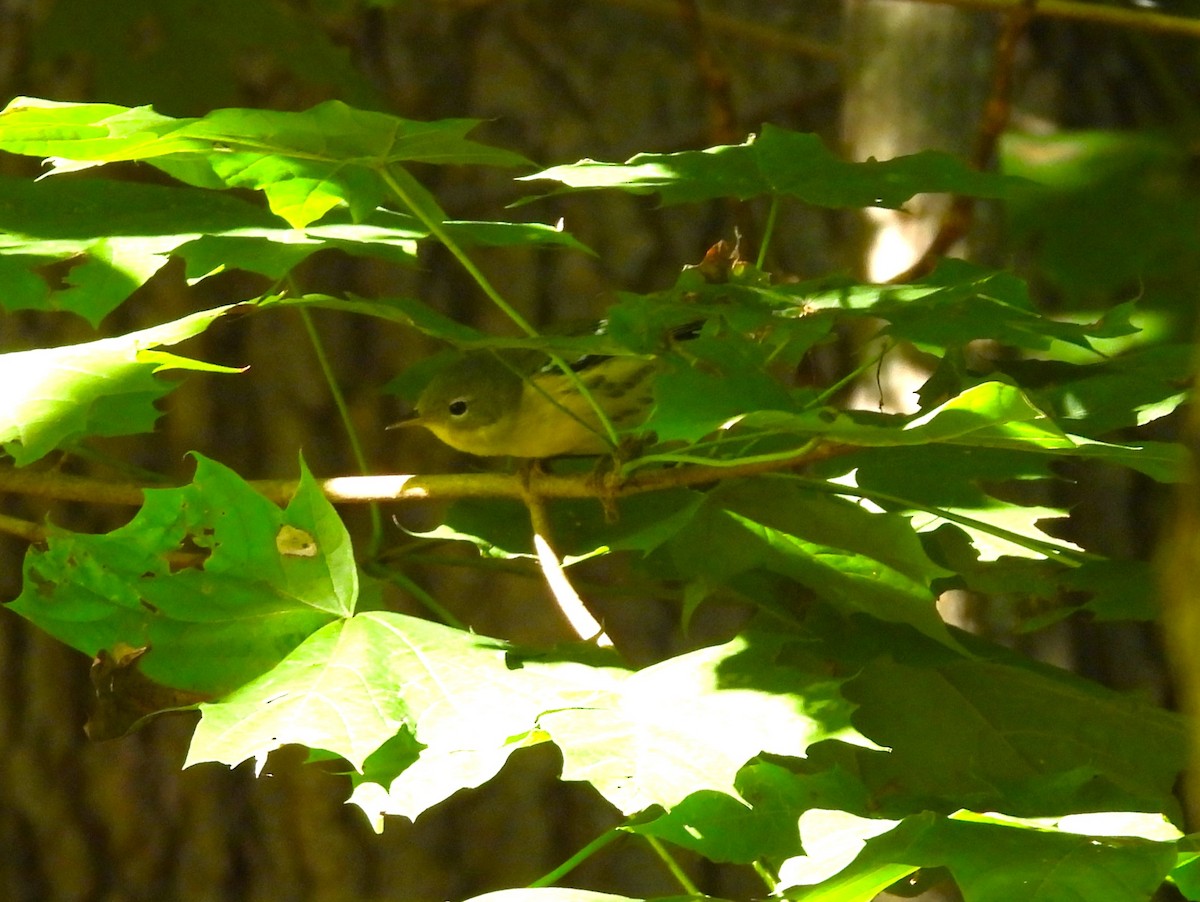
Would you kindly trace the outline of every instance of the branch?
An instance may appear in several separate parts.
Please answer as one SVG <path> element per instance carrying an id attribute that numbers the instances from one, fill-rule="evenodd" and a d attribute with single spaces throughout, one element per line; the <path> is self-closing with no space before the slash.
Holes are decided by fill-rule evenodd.
<path id="1" fill-rule="evenodd" d="M 1013 80 L 1017 47 L 1040 6 L 1037 0 L 1019 0 L 1008 5 L 1006 21 L 997 39 L 993 57 L 991 85 L 969 162 L 973 168 L 982 171 L 991 166 L 997 145 L 1011 117 Z M 943 256 L 970 231 L 974 221 L 975 199 L 965 195 L 956 195 L 943 215 L 936 234 L 920 258 L 906 270 L 888 281 L 900 284 L 911 282 L 931 272 Z"/>
<path id="2" fill-rule="evenodd" d="M 1041 17 L 1058 18 L 1182 35 L 1200 38 L 1200 19 L 1178 16 L 1141 9 L 1135 9 L 1074 0 L 1041 0 L 1037 6 L 1037 15 Z M 952 6 L 967 9 L 1002 12 L 1010 11 L 1022 5 L 1023 0 L 918 0 L 927 3 Z"/>
<path id="3" fill-rule="evenodd" d="M 523 500 L 530 514 L 534 545 L 539 565 L 557 607 L 579 639 L 586 642 L 593 642 L 600 647 L 612 647 L 613 643 L 601 624 L 588 609 L 567 576 L 559 555 L 554 546 L 550 522 L 545 505 L 545 499 L 531 488 L 531 478 L 537 467 L 531 467 L 520 473 L 523 491 Z"/>
<path id="4" fill-rule="evenodd" d="M 592 474 L 559 475 L 541 472 L 525 475 L 498 473 L 418 475 L 408 474 L 327 478 L 318 482 L 324 494 L 334 503 L 345 504 L 380 502 L 420 502 L 431 500 L 492 497 L 525 500 L 531 492 L 544 499 L 572 499 L 620 497 L 671 488 L 695 486 L 723 480 L 789 470 L 857 450 L 851 445 L 826 444 L 798 449 L 795 455 L 721 466 L 695 464 L 640 471 L 612 485 L 600 485 Z M 137 506 L 142 503 L 144 489 L 161 487 L 78 477 L 51 470 L 37 471 L 0 465 L 0 492 L 83 502 Z M 297 490 L 298 480 L 256 480 L 247 484 L 276 503 L 287 503 Z"/>
<path id="5" fill-rule="evenodd" d="M 16 536 L 30 543 L 40 542 L 44 540 L 46 533 L 45 527 L 35 523 L 0 513 L 0 533 Z"/>
<path id="6" fill-rule="evenodd" d="M 692 43 L 693 59 L 703 88 L 709 102 L 709 145 L 734 144 L 740 139 L 732 90 L 732 80 L 728 70 L 721 59 L 715 52 L 707 36 L 704 17 L 697 0 L 676 0 L 676 8 Z"/>
<path id="7" fill-rule="evenodd" d="M 781 28 L 759 25 L 742 18 L 715 12 L 702 11 L 701 15 L 706 29 L 729 36 L 745 40 L 765 48 L 787 52 L 822 60 L 839 61 L 843 55 L 840 49 L 813 39 L 794 34 Z M 610 4 L 669 19 L 679 18 L 679 10 L 673 0 L 606 0 Z"/>

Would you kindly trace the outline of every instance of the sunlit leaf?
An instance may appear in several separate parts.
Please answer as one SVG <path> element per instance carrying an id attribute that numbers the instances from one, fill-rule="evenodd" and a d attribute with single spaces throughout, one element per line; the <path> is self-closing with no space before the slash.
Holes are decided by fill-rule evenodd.
<path id="1" fill-rule="evenodd" d="M 352 611 L 357 579 L 345 529 L 308 475 L 286 512 L 265 499 L 225 467 L 199 456 L 194 483 L 183 488 L 147 490 L 144 506 L 128 524 L 102 536 L 52 529 L 46 549 L 32 549 L 25 559 L 25 590 L 9 607 L 70 646 L 91 655 L 120 643 L 133 647 L 150 646 L 141 663 L 145 675 L 172 688 L 218 693 L 238 686 L 270 668 L 321 626 Z M 314 553 L 298 553 L 296 540 L 279 541 L 285 527 L 305 533 Z"/>
<path id="2" fill-rule="evenodd" d="M 236 372 L 152 349 L 177 343 L 200 333 L 235 305 L 208 310 L 138 332 L 86 343 L 0 355 L 0 383 L 6 387 L 0 398 L 0 445 L 20 466 L 32 462 L 56 448 L 65 447 L 88 435 L 122 435 L 151 431 L 161 413 L 153 403 L 172 389 L 173 383 L 155 377 L 163 369 L 198 369 L 212 371 Z"/>
<path id="3" fill-rule="evenodd" d="M 616 189 L 634 193 L 659 193 L 665 203 L 695 202 L 730 196 L 743 200 L 762 195 L 790 196 L 823 207 L 898 207 L 917 193 L 948 192 L 988 197 L 1006 196 L 1023 184 L 1020 180 L 971 170 L 966 164 L 944 153 L 929 151 L 885 161 L 847 162 L 833 155 L 817 135 L 795 132 L 766 123 L 759 134 L 740 144 L 667 154 L 639 154 L 623 165 L 584 160 L 574 164 L 557 166 L 523 178 L 553 180 L 573 189 Z"/>
<path id="4" fill-rule="evenodd" d="M 125 108 L 109 104 L 72 104 L 17 97 L 0 114 L 0 151 L 55 158 L 59 168 L 77 168 L 72 164 L 144 160 L 186 183 L 202 187 L 246 188 L 264 191 L 272 211 L 299 229 L 319 219 L 334 207 L 347 206 L 356 221 L 363 221 L 387 195 L 384 172 L 392 164 L 408 162 L 518 166 L 526 164 L 520 156 L 472 141 L 465 137 L 478 123 L 474 120 L 415 121 L 350 107 L 339 101 L 328 101 L 301 113 L 246 109 L 218 109 L 199 119 L 171 119 L 147 107 Z"/>
<path id="5" fill-rule="evenodd" d="M 670 808 L 695 791 L 709 789 L 736 796 L 735 774 L 749 759 L 763 751 L 802 757 L 810 745 L 825 739 L 866 742 L 849 724 L 849 711 L 838 693 L 840 681 L 820 672 L 817 662 L 790 648 L 784 637 L 755 633 L 726 644 L 683 655 L 638 672 L 585 705 L 546 713 L 538 721 L 564 753 L 563 779 L 588 781 L 623 812 L 632 813 L 654 804 Z"/>

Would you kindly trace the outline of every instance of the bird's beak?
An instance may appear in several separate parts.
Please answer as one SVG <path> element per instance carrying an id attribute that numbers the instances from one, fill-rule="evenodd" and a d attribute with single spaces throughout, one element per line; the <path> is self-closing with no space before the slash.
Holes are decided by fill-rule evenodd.
<path id="1" fill-rule="evenodd" d="M 399 420 L 386 426 L 384 430 L 390 430 L 407 427 L 424 425 L 421 419 L 418 411 L 414 409 L 405 415 Z"/>

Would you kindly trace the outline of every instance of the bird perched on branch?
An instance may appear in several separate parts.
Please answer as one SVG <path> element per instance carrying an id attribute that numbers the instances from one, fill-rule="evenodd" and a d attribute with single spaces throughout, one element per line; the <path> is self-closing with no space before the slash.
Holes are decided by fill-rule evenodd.
<path id="1" fill-rule="evenodd" d="M 388 428 L 415 425 L 425 427 L 448 446 L 479 456 L 509 456 L 534 459 L 576 455 L 598 455 L 615 451 L 623 433 L 644 423 L 654 408 L 654 379 L 666 366 L 659 357 L 616 354 L 589 354 L 567 366 L 547 362 L 545 354 L 524 354 L 493 349 L 466 352 L 435 374 L 419 396 L 413 414 Z M 736 242 L 719 241 L 695 269 L 703 283 L 725 283 L 742 266 Z M 697 338 L 705 325 L 699 310 L 676 306 L 673 322 L 665 321 L 657 346 L 658 351 Z M 582 333 L 604 336 L 610 324 L 605 320 Z"/>
<path id="2" fill-rule="evenodd" d="M 616 444 L 614 432 L 630 429 L 644 422 L 653 407 L 653 380 L 661 365 L 653 358 L 630 356 L 587 357 L 571 368 L 571 375 L 551 364 L 529 373 L 502 352 L 483 350 L 466 352 L 433 376 L 418 398 L 413 414 L 388 428 L 421 425 L 450 447 L 475 455 L 544 458 L 572 455 L 595 455 L 611 452 Z"/>

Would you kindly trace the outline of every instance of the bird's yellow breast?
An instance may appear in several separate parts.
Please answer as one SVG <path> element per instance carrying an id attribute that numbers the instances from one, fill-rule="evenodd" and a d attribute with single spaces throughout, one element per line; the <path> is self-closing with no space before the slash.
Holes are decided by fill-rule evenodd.
<path id="1" fill-rule="evenodd" d="M 460 430 L 449 424 L 428 424 L 443 442 L 479 456 L 510 456 L 532 458 L 602 454 L 612 449 L 595 410 L 568 377 L 560 373 L 540 373 L 525 381 L 516 413 L 486 425 Z M 578 377 L 617 430 L 631 428 L 644 421 L 653 405 L 652 379 L 657 369 L 656 362 L 630 357 L 613 357 L 581 372 Z"/>

